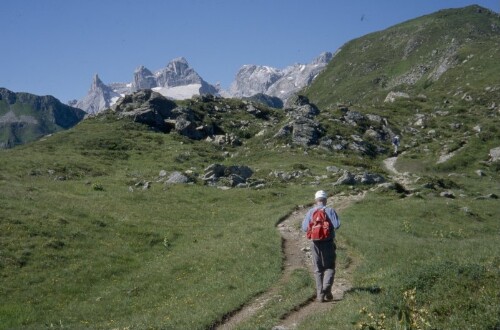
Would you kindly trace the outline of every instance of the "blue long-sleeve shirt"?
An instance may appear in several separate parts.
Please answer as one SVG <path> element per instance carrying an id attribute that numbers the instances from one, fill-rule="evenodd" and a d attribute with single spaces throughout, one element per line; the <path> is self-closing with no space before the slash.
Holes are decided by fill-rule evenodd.
<path id="1" fill-rule="evenodd" d="M 307 212 L 307 213 L 302 223 L 302 230 L 307 233 L 308 225 L 312 218 L 312 213 L 319 208 L 321 208 L 325 207 L 325 211 L 332 224 L 336 231 L 340 226 L 340 220 L 336 212 L 333 208 L 322 206 L 317 205 L 313 207 Z M 336 232 L 332 231 L 332 237 L 335 237 L 335 233 Z"/>

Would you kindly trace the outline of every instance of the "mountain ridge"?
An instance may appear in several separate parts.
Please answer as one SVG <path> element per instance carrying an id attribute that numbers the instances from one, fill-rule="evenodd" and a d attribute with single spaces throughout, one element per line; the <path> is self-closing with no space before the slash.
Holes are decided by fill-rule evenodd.
<path id="1" fill-rule="evenodd" d="M 0 88 L 0 148 L 10 148 L 25 143 L 34 141 L 43 136 L 49 134 L 65 129 L 71 128 L 84 118 L 85 112 L 80 109 L 63 104 L 53 96 L 38 96 L 33 94 L 21 92 L 16 93 L 4 88 Z"/>

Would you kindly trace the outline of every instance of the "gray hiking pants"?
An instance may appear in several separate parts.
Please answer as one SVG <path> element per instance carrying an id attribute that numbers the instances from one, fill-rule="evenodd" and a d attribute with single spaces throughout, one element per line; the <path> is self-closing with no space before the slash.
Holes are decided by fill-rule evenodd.
<path id="1" fill-rule="evenodd" d="M 335 244 L 332 239 L 325 241 L 320 241 L 312 242 L 311 246 L 314 275 L 316 283 L 317 295 L 318 297 L 323 294 L 330 292 L 333 284 L 335 272 L 336 250 Z"/>

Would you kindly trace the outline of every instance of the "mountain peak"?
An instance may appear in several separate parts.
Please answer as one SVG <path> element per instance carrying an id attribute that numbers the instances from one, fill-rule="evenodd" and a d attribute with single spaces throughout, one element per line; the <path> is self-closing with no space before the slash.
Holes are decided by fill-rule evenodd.
<path id="1" fill-rule="evenodd" d="M 93 78 L 93 81 L 91 85 L 91 91 L 96 91 L 102 88 L 104 84 L 100 78 L 99 77 L 97 73 L 96 73 Z"/>

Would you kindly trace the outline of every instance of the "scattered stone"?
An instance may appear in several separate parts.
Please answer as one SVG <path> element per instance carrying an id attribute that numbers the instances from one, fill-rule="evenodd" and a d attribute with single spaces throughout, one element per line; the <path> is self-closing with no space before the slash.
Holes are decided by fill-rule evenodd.
<path id="1" fill-rule="evenodd" d="M 327 166 L 326 168 L 327 172 L 330 172 L 337 173 L 341 170 L 336 166 Z"/>
<path id="2" fill-rule="evenodd" d="M 162 169 L 159 173 L 159 177 L 162 178 L 166 177 L 167 175 L 167 171 L 163 170 Z"/>
<path id="3" fill-rule="evenodd" d="M 398 99 L 405 98 L 403 99 L 407 99 L 410 97 L 407 93 L 401 92 L 396 92 L 390 91 L 392 92 L 389 92 L 384 101 L 385 102 L 390 102 L 392 103 Z"/>
<path id="4" fill-rule="evenodd" d="M 490 193 L 490 194 L 482 196 L 480 196 L 474 199 L 479 200 L 494 199 L 498 199 L 498 195 L 494 194 L 495 193 Z"/>
<path id="5" fill-rule="evenodd" d="M 379 124 L 382 123 L 383 120 L 381 116 L 372 114 L 366 114 L 366 117 L 371 121 Z"/>
<path id="6" fill-rule="evenodd" d="M 480 170 L 476 170 L 475 172 L 478 176 L 482 177 L 486 176 L 486 173 L 484 171 Z"/>
<path id="7" fill-rule="evenodd" d="M 489 153 L 490 161 L 493 162 L 500 161 L 500 147 L 495 147 L 497 148 L 490 149 Z"/>
<path id="8" fill-rule="evenodd" d="M 362 174 L 355 176 L 355 179 L 356 183 L 367 184 L 376 184 L 381 183 L 385 181 L 384 177 L 378 174 L 375 174 L 366 172 Z"/>
<path id="9" fill-rule="evenodd" d="M 226 166 L 219 164 L 212 164 L 205 169 L 205 173 L 202 178 L 202 180 L 210 184 L 215 185 L 218 181 L 222 181 L 223 185 L 228 185 L 231 187 L 235 187 L 242 183 L 246 183 L 247 179 L 253 175 L 253 171 L 247 166 Z"/>
<path id="10" fill-rule="evenodd" d="M 351 185 L 355 183 L 355 176 L 348 171 L 346 170 L 344 170 L 344 172 L 342 176 L 338 179 L 334 185 Z"/>
<path id="11" fill-rule="evenodd" d="M 454 199 L 455 197 L 454 193 L 451 191 L 443 191 L 445 192 L 441 192 L 440 195 L 442 197 Z"/>
<path id="12" fill-rule="evenodd" d="M 165 184 L 184 184 L 189 182 L 189 178 L 180 172 L 176 171 L 172 173 L 171 173 L 168 178 Z"/>

